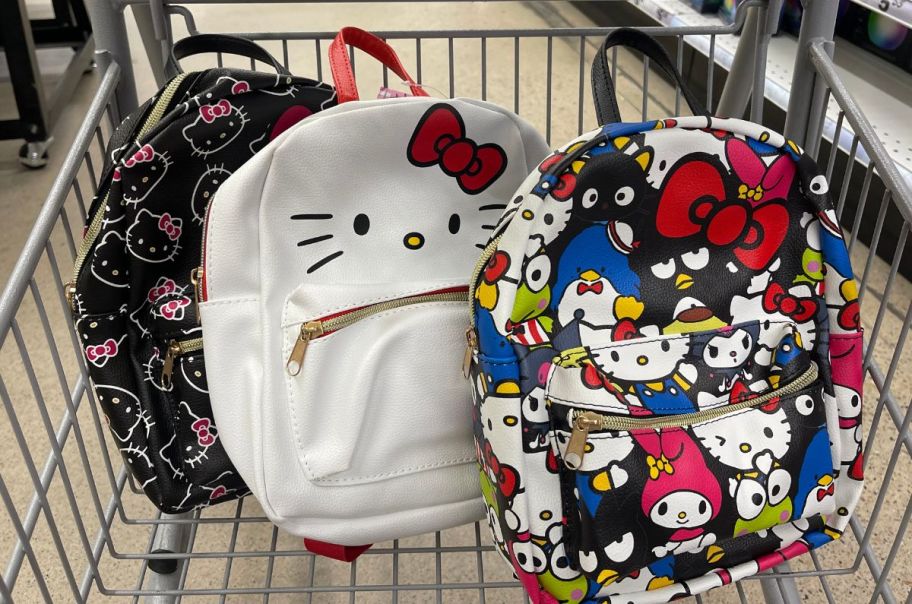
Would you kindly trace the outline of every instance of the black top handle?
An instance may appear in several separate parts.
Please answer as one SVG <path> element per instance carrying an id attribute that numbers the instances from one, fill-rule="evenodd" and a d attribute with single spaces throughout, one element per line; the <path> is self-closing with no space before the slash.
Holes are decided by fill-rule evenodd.
<path id="1" fill-rule="evenodd" d="M 290 75 L 289 71 L 274 57 L 261 46 L 246 38 L 225 34 L 197 34 L 182 39 L 174 44 L 166 66 L 166 73 L 171 77 L 183 72 L 178 61 L 193 55 L 208 53 L 219 53 L 243 56 L 271 65 L 279 75 Z"/>
<path id="2" fill-rule="evenodd" d="M 612 79 L 606 52 L 612 47 L 623 46 L 640 52 L 650 59 L 651 63 L 660 69 L 676 83 L 694 115 L 711 115 L 699 100 L 685 84 L 680 74 L 662 45 L 652 36 L 632 28 L 619 28 L 606 36 L 592 66 L 591 76 L 593 97 L 599 125 L 622 122 L 616 95 L 616 90 Z"/>

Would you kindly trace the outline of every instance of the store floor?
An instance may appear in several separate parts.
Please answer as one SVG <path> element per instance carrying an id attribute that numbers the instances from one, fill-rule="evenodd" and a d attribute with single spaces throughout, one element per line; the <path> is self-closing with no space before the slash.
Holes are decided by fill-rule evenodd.
<path id="1" fill-rule="evenodd" d="M 300 6 L 293 5 L 196 7 L 193 12 L 202 31 L 331 31 L 348 24 L 374 29 L 434 29 L 592 25 L 584 16 L 565 4 L 526 2 L 490 4 L 396 4 L 393 9 L 375 4 Z M 271 565 L 271 586 L 305 585 L 390 584 L 394 579 L 404 584 L 477 582 L 481 566 L 485 581 L 509 581 L 510 575 L 495 553 L 454 552 L 438 555 L 420 549 L 436 547 L 433 535 L 400 541 L 400 547 L 417 548 L 415 553 L 364 555 L 355 566 L 320 559 L 312 567 L 308 558 L 281 556 Z M 51 426 L 56 426 L 66 408 L 34 295 L 30 291 L 17 318 L 17 333 L 7 338 L 0 349 L 3 383 L 31 455 L 40 471 L 48 450 L 46 429 L 35 403 L 36 388 L 47 400 Z M 0 239 L 0 275 L 9 275 L 100 80 L 96 72 L 85 76 L 58 124 L 48 166 L 35 172 L 20 167 L 15 155 L 19 142 L 0 142 L 0 209 L 4 235 Z M 89 473 L 73 437 L 63 453 L 74 501 L 92 541 L 98 525 L 89 479 L 97 485 L 99 500 L 106 505 L 111 492 L 103 457 L 98 452 L 101 437 L 116 455 L 107 435 L 95 431 L 90 405 L 83 405 L 77 416 L 86 448 Z M 881 295 L 890 267 L 877 258 L 872 265 L 862 319 L 870 334 L 881 306 L 886 305 L 873 357 L 882 368 L 888 367 L 912 288 L 908 281 L 898 279 L 887 301 Z M 577 134 L 578 39 L 554 39 L 555 91 L 552 104 L 552 139 L 555 145 Z M 231 547 L 240 552 L 269 549 L 300 550 L 300 541 L 258 523 L 240 524 L 236 531 L 223 524 L 203 524 L 194 534 L 194 551 L 219 552 Z M 112 534 L 118 556 L 103 554 L 100 574 L 107 589 L 132 589 L 140 582 L 138 561 L 116 557 L 147 551 L 149 524 L 126 524 L 115 518 Z M 189 565 L 186 588 L 218 588 L 228 575 L 231 587 L 262 587 L 270 571 L 266 557 L 239 557 L 227 568 L 224 559 L 196 559 Z M 18 514 L 23 517 L 35 488 L 25 471 L 15 432 L 0 420 L 0 473 Z M 49 504 L 77 583 L 82 579 L 86 556 L 66 488 L 58 476 L 48 494 Z M 66 570 L 56 552 L 52 525 L 41 520 L 31 541 L 54 601 L 72 601 Z M 35 290 L 44 293 L 54 345 L 63 351 L 61 364 L 72 385 L 77 374 L 66 319 L 56 300 L 48 300 L 56 276 L 44 263 L 36 274 Z M 494 102 L 513 107 L 512 40 L 488 42 L 486 95 Z M 541 128 L 548 114 L 542 94 L 545 62 L 544 45 L 523 47 L 523 65 L 541 65 L 540 74 L 524 71 L 520 104 L 520 112 Z M 882 562 L 891 545 L 896 525 L 910 497 L 910 481 L 902 480 L 890 485 L 883 514 L 871 542 Z M 480 53 L 477 42 L 457 41 L 454 71 L 456 95 L 481 96 Z M 641 63 L 621 54 L 622 112 L 632 119 L 639 115 Z M 446 49 L 428 42 L 423 49 L 423 81 L 433 90 L 448 91 Z M 882 420 L 877 441 L 867 462 L 872 483 L 881 484 L 897 432 Z M 871 579 L 864 563 L 858 574 L 830 577 L 828 585 L 838 603 L 871 592 Z M 130 32 L 140 97 L 147 97 L 155 88 L 132 22 Z M 857 545 L 850 537 L 820 553 L 824 567 L 850 565 Z M 651 78 L 651 117 L 671 114 L 674 93 L 657 78 Z M 904 598 L 912 582 L 909 553 L 901 549 L 890 582 L 898 598 Z M 908 346 L 891 388 L 897 401 L 904 406 L 912 393 Z M 291 69 L 303 75 L 316 75 L 312 47 L 290 47 Z M 37 601 L 37 580 L 26 563 L 14 592 L 20 601 Z M 261 516 L 256 500 L 248 497 L 242 508 L 229 504 L 208 512 L 204 516 Z M 474 526 L 443 532 L 440 546 L 475 546 Z M 130 518 L 148 519 L 152 512 L 142 497 L 126 493 L 124 504 Z M 521 602 L 521 592 L 516 589 L 488 590 L 483 602 Z M 15 526 L 0 519 L 0 554 L 11 550 L 15 542 Z M 804 579 L 799 584 L 806 601 L 819 602 L 823 595 L 817 579 Z M 70 263 L 65 235 L 58 228 L 52 237 L 61 268 Z M 443 602 L 482 602 L 478 590 L 446 592 Z M 433 591 L 401 591 L 397 602 L 428 602 L 434 599 Z M 738 600 L 734 586 L 705 595 L 706 602 L 729 602 Z M 389 592 L 365 592 L 357 596 L 356 602 L 390 602 Z M 0 85 L 0 116 L 13 112 L 9 87 Z M 378 90 L 379 68 L 359 79 L 363 90 Z M 349 602 L 349 594 L 318 593 L 312 602 Z M 861 508 L 866 521 L 879 489 L 867 489 Z M 856 270 L 863 270 L 867 253 L 860 243 L 852 249 Z M 761 601 L 759 583 L 749 580 L 743 587 L 750 601 Z M 414 44 L 398 47 L 407 66 L 414 63 Z M 869 383 L 867 423 L 871 419 L 878 392 Z M 34 366 L 34 376 L 28 376 L 19 348 L 21 342 Z M 909 457 L 903 453 L 893 475 L 908 475 Z M 595 127 L 586 89 L 584 129 Z M 302 595 L 275 595 L 270 602 L 303 601 Z M 795 562 L 797 569 L 810 569 L 809 559 Z M 250 601 L 252 596 L 230 596 L 228 601 Z M 189 63 L 188 68 L 205 66 L 205 58 Z M 487 529 L 482 525 L 481 543 L 488 543 Z M 210 595 L 193 601 L 217 601 Z M 87 180 L 82 180 L 83 191 L 91 190 Z M 53 72 L 54 57 L 46 60 Z M 280 55 L 280 45 L 270 49 Z"/>

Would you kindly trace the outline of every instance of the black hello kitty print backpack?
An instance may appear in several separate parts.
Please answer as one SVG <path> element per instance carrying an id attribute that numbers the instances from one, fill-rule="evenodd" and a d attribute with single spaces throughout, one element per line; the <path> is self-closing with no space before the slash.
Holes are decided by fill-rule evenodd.
<path id="1" fill-rule="evenodd" d="M 756 123 L 710 116 L 682 86 L 695 116 L 621 124 L 605 54 L 609 46 L 620 44 L 640 50 L 681 85 L 681 78 L 659 44 L 641 32 L 620 30 L 608 36 L 593 67 L 593 87 L 600 127 L 555 150 L 523 183 L 493 231 L 471 282 L 473 324 L 467 335 L 481 486 L 495 543 L 536 604 L 608 602 L 657 603 L 692 596 L 764 571 L 841 537 L 864 486 L 861 436 L 862 338 L 856 282 L 823 174 L 793 142 Z"/>
<path id="2" fill-rule="evenodd" d="M 331 85 L 291 75 L 271 54 L 249 40 L 225 35 L 197 35 L 177 42 L 168 67 L 176 74 L 160 92 L 124 120 L 110 139 L 102 183 L 93 202 L 67 294 L 96 394 L 114 439 L 134 478 L 152 502 L 164 512 L 177 513 L 244 496 L 248 491 L 222 447 L 210 407 L 192 269 L 198 265 L 205 211 L 218 187 L 260 149 L 294 123 L 335 103 L 335 91 Z M 176 60 L 206 51 L 242 55 L 274 66 L 276 74 L 225 68 L 182 74 Z"/>

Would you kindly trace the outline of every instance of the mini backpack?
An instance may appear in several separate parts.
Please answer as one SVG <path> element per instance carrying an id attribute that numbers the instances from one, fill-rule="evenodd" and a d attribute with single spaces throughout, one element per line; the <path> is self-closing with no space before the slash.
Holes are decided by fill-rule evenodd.
<path id="1" fill-rule="evenodd" d="M 496 220 L 518 185 L 549 151 L 541 135 L 518 116 L 493 104 L 471 99 L 432 99 L 408 76 L 392 49 L 371 33 L 344 27 L 328 49 L 339 105 L 300 123 L 279 137 L 226 181 L 208 210 L 203 255 L 201 309 L 213 408 L 224 447 L 270 519 L 284 530 L 310 540 L 350 547 L 438 530 L 482 519 L 471 425 L 471 397 L 463 385 L 464 336 L 469 317 L 467 277 Z M 359 101 L 346 45 L 367 51 L 409 85 L 413 96 Z"/>
<path id="2" fill-rule="evenodd" d="M 862 341 L 856 285 L 826 181 L 815 163 L 792 142 L 756 123 L 708 116 L 684 84 L 661 46 L 640 31 L 620 30 L 607 37 L 593 66 L 593 87 L 600 127 L 556 150 L 529 175 L 501 217 L 471 279 L 473 323 L 467 338 L 481 488 L 494 541 L 534 602 L 662 602 L 706 591 L 758 573 L 840 537 L 861 493 L 863 479 L 861 437 Z M 639 49 L 681 86 L 695 116 L 621 124 L 605 51 L 616 44 Z"/>
<path id="3" fill-rule="evenodd" d="M 169 66 L 176 74 L 159 93 L 126 118 L 111 137 L 100 187 L 90 209 L 89 219 L 67 293 L 94 390 L 113 437 L 135 482 L 163 512 L 177 513 L 243 496 L 248 490 L 225 453 L 211 411 L 191 269 L 197 267 L 205 209 L 220 185 L 261 148 L 296 121 L 334 104 L 334 89 L 326 84 L 291 76 L 268 52 L 246 39 L 221 35 L 197 35 L 176 43 Z M 274 66 L 276 74 L 225 68 L 181 74 L 176 60 L 203 52 L 219 52 L 242 55 Z"/>

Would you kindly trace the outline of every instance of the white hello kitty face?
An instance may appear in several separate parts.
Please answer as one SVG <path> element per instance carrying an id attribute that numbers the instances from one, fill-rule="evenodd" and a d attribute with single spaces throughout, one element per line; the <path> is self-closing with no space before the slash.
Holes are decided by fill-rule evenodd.
<path id="1" fill-rule="evenodd" d="M 527 573 L 536 574 L 540 573 L 546 568 L 548 561 L 543 549 L 536 543 L 532 541 L 527 541 L 523 542 L 514 542 L 513 547 L 513 553 L 516 560 L 521 569 Z"/>
<path id="2" fill-rule="evenodd" d="M 174 258 L 180 249 L 179 241 L 182 231 L 182 220 L 167 213 L 157 215 L 144 208 L 138 212 L 135 222 L 127 229 L 127 248 L 133 256 L 141 260 L 152 263 L 166 262 Z"/>
<path id="3" fill-rule="evenodd" d="M 194 222 L 203 223 L 206 210 L 216 191 L 232 173 L 220 166 L 208 168 L 200 177 L 195 186 L 191 199 L 191 207 L 194 218 Z"/>
<path id="4" fill-rule="evenodd" d="M 719 461 L 729 466 L 744 470 L 754 469 L 760 456 L 770 456 L 774 459 L 782 459 L 787 452 L 791 441 L 791 428 L 784 410 L 780 408 L 773 412 L 767 412 L 761 409 L 750 409 L 701 424 L 693 426 L 693 431 L 707 450 Z"/>
<path id="5" fill-rule="evenodd" d="M 145 199 L 148 195 L 163 179 L 171 163 L 169 158 L 156 150 L 149 144 L 145 144 L 132 155 L 123 160 L 122 164 L 114 170 L 113 180 L 122 182 L 122 198 L 127 204 L 134 205 L 138 204 Z"/>
<path id="6" fill-rule="evenodd" d="M 699 149 L 717 157 L 721 161 L 726 164 L 725 151 L 725 141 L 718 139 L 710 133 L 700 130 L 688 130 L 679 128 L 671 130 L 660 129 L 645 132 L 644 146 L 651 146 L 654 155 L 647 174 L 647 180 L 655 189 L 660 187 L 674 165 L 685 156 L 692 153 L 694 149 Z"/>
<path id="7" fill-rule="evenodd" d="M 580 332 L 582 345 L 588 348 L 595 363 L 606 375 L 619 380 L 633 382 L 651 382 L 661 380 L 672 375 L 689 350 L 688 338 L 646 338 L 630 340 L 610 347 L 599 346 L 609 334 L 604 330 L 595 330 L 581 323 Z"/>
<path id="8" fill-rule="evenodd" d="M 471 267 L 493 228 L 497 213 L 503 209 L 503 204 L 490 204 L 491 197 L 476 194 L 458 211 L 443 215 L 404 203 L 388 205 L 374 210 L 358 204 L 334 205 L 328 213 L 301 213 L 290 216 L 292 229 L 301 237 L 292 253 L 298 254 L 308 275 L 314 275 L 314 279 L 326 282 L 351 281 L 352 275 L 363 275 L 374 283 L 400 280 L 405 267 L 414 272 L 426 272 L 443 276 L 442 266 L 458 266 L 462 259 Z"/>
<path id="9" fill-rule="evenodd" d="M 712 518 L 712 506 L 709 500 L 703 495 L 693 491 L 682 490 L 673 492 L 658 500 L 653 506 L 649 514 L 651 520 L 656 524 L 663 527 L 675 529 L 682 528 L 693 528 L 703 526 Z"/>
<path id="10" fill-rule="evenodd" d="M 239 135 L 249 121 L 244 113 L 243 108 L 232 105 L 227 99 L 222 99 L 212 104 L 200 106 L 195 120 L 183 129 L 182 134 L 184 139 L 190 143 L 194 154 L 205 157 L 226 147 Z"/>
<path id="11" fill-rule="evenodd" d="M 536 209 L 528 208 L 522 210 L 519 216 L 522 220 L 529 221 L 533 224 L 528 236 L 529 240 L 537 240 L 540 246 L 544 247 L 553 242 L 564 229 L 570 218 L 572 211 L 572 201 L 568 200 L 563 202 L 558 201 L 549 196 L 542 200 L 541 204 Z"/>
<path id="12" fill-rule="evenodd" d="M 91 262 L 91 274 L 100 281 L 112 287 L 119 288 L 129 287 L 129 273 L 127 257 L 123 253 L 125 240 L 119 232 L 111 230 L 106 232 L 96 247 Z"/>
<path id="13" fill-rule="evenodd" d="M 734 324 L 754 322 L 759 322 L 760 327 L 753 359 L 755 363 L 764 366 L 771 366 L 773 354 L 785 334 L 793 329 L 786 324 L 794 323 L 794 319 L 776 310 L 768 312 L 763 306 L 763 292 L 752 297 L 734 296 L 730 308 Z M 811 319 L 801 323 L 797 323 L 795 329 L 800 333 L 802 346 L 806 350 L 811 350 L 815 346 L 817 330 L 815 320 Z M 789 290 L 793 295 L 810 296 L 810 290 L 804 286 L 798 286 Z"/>
<path id="14" fill-rule="evenodd" d="M 727 333 L 722 333 L 713 337 L 707 342 L 703 352 L 703 360 L 706 365 L 713 368 L 734 368 L 742 366 L 747 360 L 753 347 L 753 336 L 745 330 L 737 329 Z"/>
<path id="15" fill-rule="evenodd" d="M 518 399 L 514 397 L 502 397 L 494 395 L 489 395 L 484 399 L 480 409 L 480 413 L 486 436 L 497 453 L 499 462 L 517 468 L 524 463 L 524 453 L 513 446 L 521 437 L 521 418 L 517 412 L 517 405 Z M 496 483 L 496 477 L 492 477 L 494 483 Z"/>

